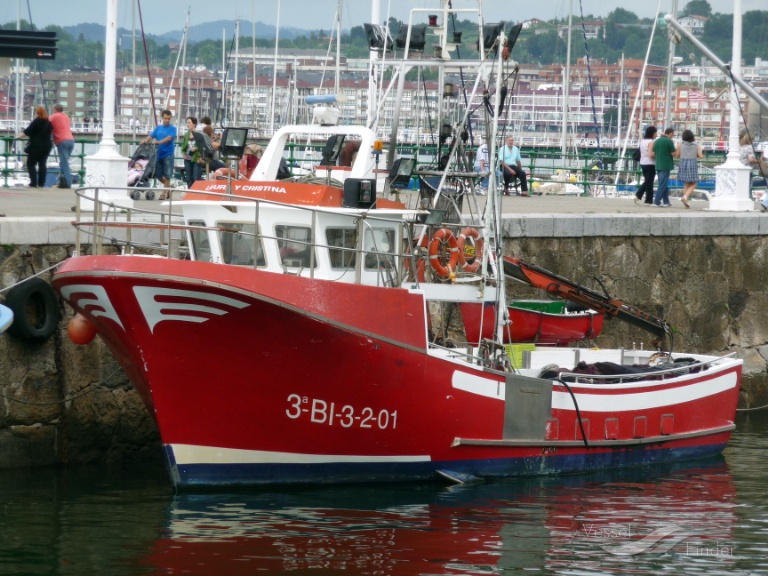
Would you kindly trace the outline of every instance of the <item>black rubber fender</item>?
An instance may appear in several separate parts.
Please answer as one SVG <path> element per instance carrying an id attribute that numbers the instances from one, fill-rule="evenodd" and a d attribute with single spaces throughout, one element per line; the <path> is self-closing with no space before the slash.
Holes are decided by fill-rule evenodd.
<path id="1" fill-rule="evenodd" d="M 58 302 L 56 294 L 52 286 L 40 278 L 32 278 L 9 290 L 4 304 L 14 312 L 14 320 L 12 324 L 7 330 L 8 334 L 24 341 L 37 343 L 44 342 L 50 338 L 57 328 L 60 317 Z"/>

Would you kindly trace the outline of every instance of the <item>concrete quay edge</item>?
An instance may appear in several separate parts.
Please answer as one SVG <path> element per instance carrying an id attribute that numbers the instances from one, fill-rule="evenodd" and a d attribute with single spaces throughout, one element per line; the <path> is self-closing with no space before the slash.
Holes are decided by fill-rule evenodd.
<path id="1" fill-rule="evenodd" d="M 743 212 L 709 211 L 705 200 L 692 200 L 690 209 L 685 209 L 678 198 L 672 198 L 672 207 L 662 208 L 632 202 L 632 194 L 628 197 L 590 197 L 556 196 L 502 197 L 503 235 L 509 238 L 653 237 L 670 236 L 768 236 L 768 214 L 759 210 L 759 204 L 755 202 L 755 210 Z M 71 225 L 76 216 L 71 207 L 75 204 L 75 194 L 72 190 L 11 188 L 0 190 L 0 245 L 71 245 L 76 241 L 76 229 Z M 488 197 L 482 196 L 467 197 L 462 212 L 478 214 Z M 135 202 L 136 209 L 167 210 L 167 204 L 142 199 Z M 409 206 L 415 206 L 416 193 L 400 198 Z M 86 220 L 92 217 L 92 213 L 86 212 L 81 215 Z M 183 191 L 178 191 L 174 196 L 177 200 Z M 88 238 L 83 234 L 81 240 L 88 243 Z"/>

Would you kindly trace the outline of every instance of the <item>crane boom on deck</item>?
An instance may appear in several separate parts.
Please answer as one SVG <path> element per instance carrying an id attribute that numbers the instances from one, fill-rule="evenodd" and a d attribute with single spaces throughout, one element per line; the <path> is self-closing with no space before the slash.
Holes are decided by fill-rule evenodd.
<path id="1" fill-rule="evenodd" d="M 668 322 L 647 313 L 616 298 L 598 292 L 567 279 L 538 266 L 513 257 L 504 257 L 504 275 L 545 291 L 550 295 L 560 297 L 605 314 L 627 322 L 656 336 L 653 344 L 660 348 L 664 338 L 668 337 L 670 351 L 672 347 L 672 328 Z"/>

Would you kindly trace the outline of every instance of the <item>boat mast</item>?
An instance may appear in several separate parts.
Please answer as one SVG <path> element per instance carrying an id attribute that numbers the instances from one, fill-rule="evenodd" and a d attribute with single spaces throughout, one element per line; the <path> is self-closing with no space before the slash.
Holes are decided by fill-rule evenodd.
<path id="1" fill-rule="evenodd" d="M 255 127 L 257 127 L 257 119 L 256 98 L 257 94 L 256 79 L 257 70 L 256 59 L 256 39 L 255 16 L 255 0 L 252 0 L 252 70 L 253 74 L 252 79 L 252 96 L 250 100 L 251 102 L 251 124 Z"/>
<path id="2" fill-rule="evenodd" d="M 180 81 L 178 104 L 178 112 L 179 120 L 187 116 L 184 106 L 184 86 L 187 48 L 188 40 L 189 26 L 190 8 L 188 8 L 183 39 L 183 44 L 182 48 L 183 52 L 181 68 Z"/>
<path id="3" fill-rule="evenodd" d="M 573 0 L 569 0 L 569 6 L 568 29 L 567 35 L 566 68 L 562 83 L 563 91 L 562 115 L 561 136 L 561 153 L 563 161 L 567 164 L 566 160 L 567 148 L 567 134 L 568 112 L 568 103 L 570 88 L 570 73 L 571 51 L 572 29 Z"/>
<path id="4" fill-rule="evenodd" d="M 668 121 L 665 127 L 672 127 L 671 106 L 671 100 L 673 72 L 673 66 L 675 50 L 675 43 L 673 38 L 670 38 L 669 49 L 668 54 L 667 73 L 665 97 L 665 106 L 664 111 Z M 672 0 L 672 9 L 671 13 L 673 18 L 677 18 L 677 0 Z"/>
<path id="5" fill-rule="evenodd" d="M 137 125 L 136 110 L 136 102 L 138 97 L 136 89 L 136 7 L 136 0 L 131 3 L 132 9 L 132 123 L 132 140 L 136 140 Z"/>
<path id="6" fill-rule="evenodd" d="M 180 58 L 181 59 L 182 52 L 181 49 L 177 55 L 176 62 L 168 88 L 166 99 L 164 105 L 164 109 L 169 109 L 170 105 L 170 99 L 173 88 L 174 81 L 176 77 L 176 72 L 178 71 Z M 182 46 L 186 41 L 188 30 L 188 19 L 187 24 L 183 33 L 182 40 Z M 178 115 L 179 113 L 181 104 L 179 103 L 176 109 Z"/>
<path id="7" fill-rule="evenodd" d="M 489 240 L 489 247 L 483 253 L 482 271 L 486 270 L 486 264 L 492 250 L 494 258 L 490 262 L 499 281 L 496 282 L 496 325 L 495 330 L 497 342 L 504 342 L 504 332 L 509 322 L 509 314 L 506 304 L 506 299 L 502 260 L 501 213 L 501 205 L 499 188 L 496 181 L 496 170 L 491 169 L 489 176 L 489 191 L 486 212 L 484 236 Z M 501 83 L 503 76 L 503 47 L 508 39 L 502 28 L 498 41 L 496 79 L 496 86 L 493 118 L 492 143 L 497 142 L 499 122 Z M 490 146 L 489 165 L 492 167 L 497 165 L 497 145 Z"/>
<path id="8" fill-rule="evenodd" d="M 638 123 L 638 140 L 642 140 L 642 129 L 641 129 L 644 92 L 645 78 L 652 45 L 660 14 L 662 0 L 659 0 L 656 14 L 652 28 L 640 77 L 637 92 L 634 101 L 628 125 L 629 127 L 623 144 L 621 147 L 617 169 L 619 172 L 623 170 L 624 162 L 623 158 L 625 154 L 634 124 L 634 120 L 639 106 Z"/>
<path id="9" fill-rule="evenodd" d="M 376 49 L 369 49 L 369 74 L 368 97 L 368 105 L 366 126 L 372 127 L 376 118 L 377 98 L 377 92 L 378 88 L 376 74 L 377 70 L 376 63 L 378 59 L 378 53 Z M 380 0 L 372 0 L 372 12 L 371 21 L 374 25 L 378 25 L 380 20 Z"/>
<path id="10" fill-rule="evenodd" d="M 23 112 L 23 93 L 21 90 L 21 77 L 22 59 L 16 57 L 15 86 L 15 121 L 14 134 L 19 134 L 21 131 L 22 118 Z M 17 0 L 17 25 L 16 30 L 20 32 L 20 0 Z"/>
<path id="11" fill-rule="evenodd" d="M 226 90 L 227 72 L 228 72 L 226 64 L 226 28 L 222 28 L 222 78 L 221 101 L 220 109 L 222 109 L 223 113 L 221 120 L 221 125 L 227 124 L 226 118 L 227 116 Z"/>
<path id="12" fill-rule="evenodd" d="M 337 27 L 336 34 L 337 38 L 336 45 L 336 66 L 335 73 L 334 92 L 338 97 L 340 89 L 340 54 L 341 32 L 342 1 L 339 0 L 337 10 L 337 22 L 336 20 Z"/>
<path id="13" fill-rule="evenodd" d="M 239 117 L 238 94 L 239 54 L 240 18 L 237 18 L 235 24 L 235 60 L 233 86 L 231 95 L 232 101 L 233 124 L 238 126 Z"/>
<path id="14" fill-rule="evenodd" d="M 624 53 L 622 53 L 621 65 L 620 70 L 620 81 L 618 101 L 618 111 L 617 132 L 616 143 L 617 147 L 620 146 L 621 139 L 622 117 L 623 100 L 624 88 Z"/>
<path id="15" fill-rule="evenodd" d="M 275 37 L 275 47 L 273 69 L 273 76 L 272 93 L 270 113 L 270 138 L 274 133 L 276 97 L 276 82 L 277 76 L 278 54 L 279 35 L 280 17 L 281 0 L 278 0 L 277 9 L 277 17 Z"/>

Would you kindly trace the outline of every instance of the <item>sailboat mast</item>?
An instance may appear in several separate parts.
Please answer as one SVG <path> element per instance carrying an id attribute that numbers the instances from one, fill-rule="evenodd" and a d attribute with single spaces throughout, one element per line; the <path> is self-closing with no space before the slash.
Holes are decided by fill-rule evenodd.
<path id="1" fill-rule="evenodd" d="M 180 119 L 186 117 L 186 111 L 184 107 L 184 86 L 186 62 L 187 46 L 188 42 L 189 26 L 190 9 L 188 8 L 183 39 L 183 45 L 182 50 L 183 50 L 180 79 L 180 83 L 178 105 L 178 114 Z"/>
<path id="2" fill-rule="evenodd" d="M 568 112 L 568 104 L 570 88 L 570 74 L 571 52 L 572 28 L 573 4 L 573 0 L 569 0 L 569 7 L 566 58 L 566 66 L 562 84 L 563 90 L 561 137 L 561 154 L 564 163 L 567 152 L 567 134 Z"/>
<path id="3" fill-rule="evenodd" d="M 16 58 L 15 85 L 15 122 L 14 133 L 16 134 L 20 133 L 21 129 L 23 110 L 23 93 L 21 89 L 21 75 L 22 61 L 20 58 Z M 17 0 L 17 25 L 16 30 L 20 32 L 20 0 Z"/>
<path id="4" fill-rule="evenodd" d="M 256 38 L 255 15 L 255 0 L 252 0 L 252 73 L 253 71 L 252 80 L 251 114 L 251 123 L 255 128 L 257 125 L 257 117 L 256 98 L 257 94 L 256 79 L 257 70 L 256 59 Z"/>
<path id="5" fill-rule="evenodd" d="M 372 127 L 376 117 L 378 90 L 376 74 L 377 70 L 376 63 L 378 59 L 378 52 L 374 49 L 369 50 L 369 74 L 367 118 L 366 125 Z M 371 22 L 377 26 L 380 22 L 380 0 L 372 0 L 372 15 Z"/>
<path id="6" fill-rule="evenodd" d="M 132 123 L 132 140 L 136 140 L 137 125 L 136 110 L 136 103 L 138 97 L 136 87 L 136 21 L 136 0 L 132 1 Z"/>
<path id="7" fill-rule="evenodd" d="M 221 100 L 220 108 L 223 112 L 223 116 L 221 119 L 222 124 L 226 124 L 227 111 L 226 96 L 227 66 L 226 68 L 226 28 L 223 28 L 222 33 L 222 77 Z"/>
<path id="8" fill-rule="evenodd" d="M 667 68 L 666 88 L 665 95 L 665 106 L 664 110 L 667 120 L 665 127 L 669 127 L 672 126 L 670 108 L 671 102 L 673 70 L 673 66 L 675 51 L 675 43 L 673 39 L 670 39 L 669 48 Z M 672 0 L 672 8 L 671 13 L 673 18 L 677 19 L 677 0 Z"/>
<path id="9" fill-rule="evenodd" d="M 239 58 L 239 47 L 240 25 L 240 19 L 238 18 L 235 23 L 235 60 L 233 85 L 231 94 L 232 102 L 232 106 L 233 124 L 238 126 L 239 116 L 238 96 Z"/>
<path id="10" fill-rule="evenodd" d="M 339 96 L 340 86 L 340 55 L 341 33 L 341 27 L 342 1 L 339 0 L 337 11 L 337 29 L 336 34 L 337 38 L 336 45 L 336 67 L 335 72 L 334 93 Z"/>
<path id="11" fill-rule="evenodd" d="M 270 113 L 270 136 L 274 133 L 275 117 L 276 95 L 276 82 L 277 76 L 278 54 L 279 34 L 281 1 L 278 0 L 277 17 L 275 40 L 275 47 L 273 69 L 273 76 L 272 93 Z"/>
<path id="12" fill-rule="evenodd" d="M 618 112 L 617 133 L 616 142 L 617 148 L 620 147 L 621 138 L 622 118 L 623 101 L 624 87 L 624 54 L 622 53 L 621 65 L 620 70 L 620 81 L 618 101 Z"/>
<path id="13" fill-rule="evenodd" d="M 491 264 L 499 278 L 503 278 L 501 222 L 501 200 L 496 178 L 496 171 L 491 168 L 489 178 L 489 186 L 488 203 L 486 209 L 486 228 L 483 235 L 490 240 L 489 245 L 483 256 L 482 270 L 486 269 L 486 258 L 491 258 L 491 250 L 493 250 Z M 498 342 L 504 342 L 504 333 L 509 321 L 509 313 L 506 303 L 505 282 L 502 280 L 496 283 L 496 323 L 495 332 Z M 497 142 L 499 124 L 501 81 L 503 77 L 503 50 L 499 49 L 497 55 L 496 86 L 493 118 L 492 143 Z M 492 167 L 497 165 L 497 146 L 493 145 L 490 149 L 489 165 Z M 499 37 L 499 47 L 504 46 L 507 39 L 503 29 Z"/>

